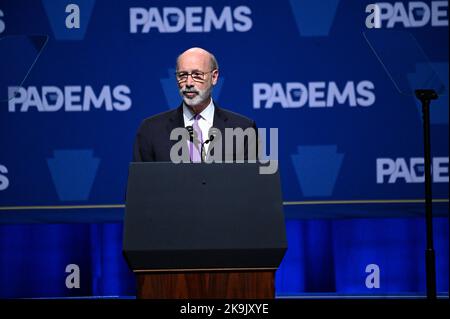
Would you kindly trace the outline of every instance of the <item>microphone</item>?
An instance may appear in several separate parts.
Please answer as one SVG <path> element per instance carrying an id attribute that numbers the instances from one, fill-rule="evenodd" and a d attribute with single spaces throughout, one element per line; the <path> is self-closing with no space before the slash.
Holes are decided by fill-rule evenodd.
<path id="1" fill-rule="evenodd" d="M 209 138 L 202 143 L 201 144 L 201 154 L 202 162 L 204 162 L 206 158 L 206 156 L 205 145 L 213 141 L 219 134 L 220 133 L 218 129 L 213 127 L 211 127 L 208 132 L 208 134 Z"/>
<path id="2" fill-rule="evenodd" d="M 203 143 L 206 144 L 207 144 L 211 142 L 218 136 L 219 132 L 220 131 L 216 128 L 212 127 L 209 130 L 208 134 L 209 138 L 210 139 L 208 139 Z"/>
<path id="3" fill-rule="evenodd" d="M 194 130 L 192 126 L 187 126 L 185 127 L 188 132 L 190 137 L 190 141 L 193 142 L 194 136 Z"/>
<path id="4" fill-rule="evenodd" d="M 193 126 L 187 126 L 184 128 L 188 131 L 189 135 L 189 139 L 192 144 L 194 144 L 194 147 L 198 149 L 198 144 L 201 144 L 201 148 L 200 152 L 201 162 L 203 162 L 204 161 L 203 156 L 203 143 L 198 143 L 200 142 L 197 137 L 197 135 L 193 128 Z"/>

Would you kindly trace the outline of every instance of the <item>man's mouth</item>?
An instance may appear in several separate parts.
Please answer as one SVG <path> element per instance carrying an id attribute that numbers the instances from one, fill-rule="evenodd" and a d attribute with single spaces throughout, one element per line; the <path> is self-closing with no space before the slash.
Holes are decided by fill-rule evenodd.
<path id="1" fill-rule="evenodd" d="M 184 95 L 189 98 L 193 98 L 198 95 L 198 92 L 192 92 L 190 91 L 186 92 L 187 91 L 183 92 Z"/>

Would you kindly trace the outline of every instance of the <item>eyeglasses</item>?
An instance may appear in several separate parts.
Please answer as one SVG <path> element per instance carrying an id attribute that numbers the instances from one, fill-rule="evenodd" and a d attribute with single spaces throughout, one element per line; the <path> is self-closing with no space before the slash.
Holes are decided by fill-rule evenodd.
<path id="1" fill-rule="evenodd" d="M 212 72 L 216 70 L 217 69 L 213 69 L 213 70 L 206 72 L 199 71 L 187 72 L 183 71 L 179 72 L 175 72 L 176 78 L 179 83 L 186 82 L 189 76 L 190 75 L 195 82 L 204 82 L 205 80 L 205 75 Z"/>

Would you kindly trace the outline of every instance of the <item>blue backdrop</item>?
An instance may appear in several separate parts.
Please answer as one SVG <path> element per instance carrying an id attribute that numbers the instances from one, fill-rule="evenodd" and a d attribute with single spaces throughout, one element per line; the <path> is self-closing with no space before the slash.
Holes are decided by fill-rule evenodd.
<path id="1" fill-rule="evenodd" d="M 431 104 L 431 118 L 435 241 L 438 293 L 448 294 L 448 181 L 448 1 L 392 1 L 379 3 L 380 15 L 374 18 L 369 1 L 332 0 L 234 1 L 195 1 L 17 0 L 1 0 L 0 8 L 0 297 L 130 296 L 134 294 L 134 280 L 121 255 L 123 208 L 128 166 L 136 130 L 145 117 L 176 107 L 180 102 L 173 73 L 177 55 L 189 47 L 200 46 L 214 53 L 219 62 L 220 79 L 213 94 L 219 105 L 253 118 L 261 128 L 278 128 L 280 168 L 289 248 L 276 277 L 277 295 L 328 294 L 388 295 L 425 294 L 424 252 L 425 247 L 422 120 L 420 107 L 411 91 L 426 83 L 438 89 L 442 96 Z M 78 264 L 81 275 L 80 288 L 66 288 L 67 264 Z M 373 274 L 371 264 L 379 268 L 380 286 L 370 288 L 365 279 Z"/>

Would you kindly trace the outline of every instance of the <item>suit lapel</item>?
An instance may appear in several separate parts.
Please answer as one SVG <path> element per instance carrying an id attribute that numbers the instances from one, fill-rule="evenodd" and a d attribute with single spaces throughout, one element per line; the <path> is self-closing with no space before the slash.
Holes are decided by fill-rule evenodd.
<path id="1" fill-rule="evenodd" d="M 181 104 L 177 109 L 173 110 L 173 111 L 166 126 L 169 133 L 174 129 L 180 127 L 184 127 L 183 109 L 183 105 Z"/>
<path id="2" fill-rule="evenodd" d="M 226 115 L 218 105 L 215 101 L 214 103 L 215 107 L 214 114 L 213 127 L 214 127 L 220 130 L 222 137 L 221 143 L 222 145 L 222 159 L 224 158 L 225 154 L 225 145 L 224 141 L 225 133 L 225 129 L 227 124 L 228 118 Z M 210 147 L 216 143 L 213 141 L 211 146 Z"/>
<path id="3" fill-rule="evenodd" d="M 167 157 L 165 160 L 169 161 L 170 159 L 170 151 L 177 141 L 175 140 L 170 140 L 170 135 L 174 128 L 183 128 L 184 126 L 184 122 L 182 104 L 178 108 L 173 110 L 170 115 L 166 125 L 167 133 Z"/>
<path id="4" fill-rule="evenodd" d="M 226 123 L 228 119 L 227 117 L 215 101 L 214 103 L 215 107 L 214 114 L 213 127 L 214 127 L 220 130 L 222 134 L 223 137 L 225 133 Z"/>

